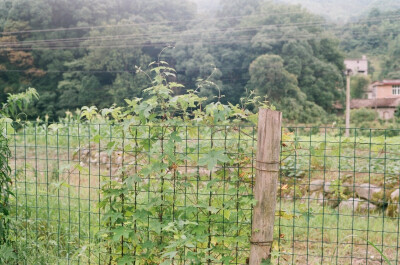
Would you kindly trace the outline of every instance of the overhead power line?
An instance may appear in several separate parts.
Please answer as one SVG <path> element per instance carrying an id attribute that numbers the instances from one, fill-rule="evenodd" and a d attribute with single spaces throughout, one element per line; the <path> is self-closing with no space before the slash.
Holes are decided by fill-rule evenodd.
<path id="1" fill-rule="evenodd" d="M 253 17 L 267 15 L 271 15 L 271 13 L 264 13 L 260 12 L 260 13 L 250 15 L 238 16 L 217 17 L 196 19 L 180 20 L 173 20 L 158 22 L 149 22 L 133 23 L 121 24 L 107 25 L 89 26 L 85 26 L 66 28 L 45 29 L 29 30 L 16 31 L 6 32 L 0 32 L 0 34 L 5 35 L 10 35 L 30 33 L 46 32 L 69 31 L 104 28 L 123 27 L 139 26 L 152 25 L 162 25 L 184 23 L 193 22 L 227 20 L 232 19 L 236 19 L 248 17 Z M 272 15 L 280 15 L 301 14 L 305 14 L 303 10 L 298 12 L 278 12 Z"/>
<path id="2" fill-rule="evenodd" d="M 216 17 L 208 18 L 195 19 L 179 20 L 173 20 L 158 22 L 148 22 L 134 23 L 120 24 L 108 25 L 86 26 L 81 26 L 66 28 L 54 28 L 30 30 L 13 31 L 5 32 L 0 32 L 1 35 L 11 35 L 31 33 L 55 32 L 64 31 L 88 30 L 97 29 L 126 27 L 137 26 L 165 25 L 172 24 L 187 23 L 191 22 L 212 21 L 222 21 L 232 19 L 241 19 L 246 17 L 250 17 L 255 18 L 260 16 L 269 15 L 277 15 L 304 14 L 308 14 L 303 11 L 299 11 L 297 12 L 278 12 L 274 13 L 268 12 L 259 12 L 254 14 L 239 16 Z M 377 17 L 373 19 L 360 19 L 358 23 L 361 23 L 377 21 L 384 19 L 388 20 L 396 16 L 384 16 L 380 17 Z M 323 21 L 323 18 L 317 17 L 315 18 Z"/>
<path id="3" fill-rule="evenodd" d="M 46 46 L 20 47 L 6 46 L 0 47 L 0 49 L 10 49 L 16 51 L 43 50 L 54 50 L 77 49 L 88 49 L 111 48 L 122 48 L 145 47 L 159 47 L 179 44 L 183 45 L 202 44 L 208 45 L 223 44 L 241 44 L 250 42 L 255 35 L 232 36 L 233 40 L 227 40 L 224 35 L 202 37 L 200 36 L 191 36 L 195 33 L 185 34 L 180 34 L 172 34 L 169 39 L 163 39 L 156 41 L 149 39 L 148 40 L 138 39 L 133 36 L 122 38 L 103 39 L 103 41 L 113 41 L 112 45 L 105 43 L 76 43 L 78 44 L 70 43 L 73 46 L 56 46 L 52 47 Z M 266 35 L 262 40 L 258 41 L 259 43 L 266 42 L 286 41 L 293 40 L 309 40 L 313 39 L 317 40 L 329 38 L 329 35 L 323 36 L 312 33 L 294 33 L 276 32 L 272 34 L 266 31 Z M 252 28 L 248 30 L 234 30 L 229 33 L 235 33 L 255 30 Z M 131 40 L 131 42 L 117 45 L 115 43 L 124 40 Z M 352 30 L 353 38 L 357 38 L 360 33 Z M 65 45 L 69 43 L 60 42 L 54 44 L 61 45 Z M 400 33 L 400 28 L 397 31 L 393 30 L 387 33 L 393 33 L 395 32 Z M 218 33 L 212 31 L 208 31 L 205 33 Z M 337 32 L 341 38 L 342 31 Z M 376 36 L 380 36 L 381 32 L 378 32 Z M 155 39 L 163 36 L 154 36 Z M 170 38 L 177 35 L 176 39 Z M 258 32 L 258 34 L 262 34 L 262 32 Z M 187 39 L 181 39 L 183 38 L 189 38 Z"/>
<path id="4" fill-rule="evenodd" d="M 51 42 L 78 41 L 95 40 L 103 40 L 108 38 L 115 39 L 122 37 L 129 37 L 133 36 L 138 37 L 153 37 L 155 36 L 185 33 L 191 34 L 206 33 L 222 32 L 230 30 L 231 31 L 254 30 L 262 28 L 267 28 L 280 27 L 289 28 L 303 26 L 314 26 L 329 25 L 328 23 L 306 22 L 301 23 L 279 24 L 268 24 L 250 27 L 234 27 L 220 28 L 216 28 L 212 30 L 207 29 L 205 30 L 184 30 L 169 32 L 159 32 L 145 33 L 137 34 L 139 33 L 120 35 L 111 35 L 91 37 L 70 38 L 54 39 L 48 39 L 27 41 L 17 42 L 0 42 L 0 46 L 11 45 L 27 45 L 34 44 L 42 42 L 44 43 Z"/>
<path id="5" fill-rule="evenodd" d="M 281 24 L 270 24 L 251 27 L 233 27 L 209 30 L 189 30 L 173 32 L 156 32 L 145 34 L 108 35 L 108 36 L 89 37 L 79 38 L 51 39 L 17 42 L 4 42 L 0 44 L 0 48 L 21 48 L 25 45 L 42 45 L 46 44 L 51 45 L 58 45 L 76 42 L 90 41 L 118 41 L 130 39 L 133 40 L 138 39 L 141 37 L 148 37 L 154 39 L 166 36 L 171 37 L 171 36 L 188 37 L 192 34 L 199 35 L 199 33 L 207 33 L 211 34 L 216 33 L 227 33 L 225 32 L 233 33 L 249 31 L 256 31 L 254 30 L 273 28 L 278 26 L 284 28 L 303 28 L 311 26 L 313 27 L 320 26 L 320 27 L 325 26 L 325 31 L 326 30 L 333 25 L 326 23 L 306 22 L 301 23 Z M 43 46 L 36 46 L 32 48 L 29 47 L 25 50 L 44 48 L 48 49 L 55 47 Z M 344 28 L 338 27 L 336 28 L 331 28 L 329 31 L 333 33 L 337 31 L 343 32 Z M 359 31 L 361 33 L 362 29 L 356 30 L 352 29 L 353 34 Z M 395 19 L 400 21 L 400 15 Z M 175 42 L 179 40 L 171 40 Z M 151 41 L 150 38 L 147 42 Z M 322 29 L 316 29 L 321 31 Z M 374 29 L 370 30 L 374 32 Z"/>

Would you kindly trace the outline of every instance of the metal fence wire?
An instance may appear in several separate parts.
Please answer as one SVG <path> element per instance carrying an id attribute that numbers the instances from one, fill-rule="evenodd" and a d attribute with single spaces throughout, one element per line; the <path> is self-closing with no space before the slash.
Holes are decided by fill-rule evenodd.
<path id="1" fill-rule="evenodd" d="M 185 127 L 131 126 L 128 134 L 123 132 L 122 126 L 99 124 L 55 124 L 49 127 L 43 124 L 31 124 L 14 129 L 7 127 L 12 153 L 10 160 L 13 171 L 15 196 L 12 207 L 19 264 L 117 264 L 154 264 L 148 260 L 161 262 L 173 254 L 175 264 L 189 264 L 193 262 L 213 264 L 227 263 L 234 264 L 245 264 L 249 254 L 253 197 L 252 193 L 254 172 L 255 128 L 251 126 L 217 126 L 209 127 L 189 126 Z M 130 235 L 125 234 L 121 229 L 132 229 Z M 183 232 L 189 230 L 192 239 Z M 179 244 L 172 247 L 170 241 Z M 176 248 L 180 253 L 173 253 Z"/>
<path id="2" fill-rule="evenodd" d="M 253 192 L 256 168 L 257 131 L 254 126 L 196 126 L 178 127 L 136 126 L 131 128 L 129 134 L 122 133 L 121 126 L 106 124 L 55 124 L 51 126 L 33 123 L 17 127 L 6 125 L 12 153 L 9 162 L 13 170 L 14 197 L 12 201 L 13 236 L 19 264 L 115 264 L 123 258 L 135 264 L 150 264 L 149 255 L 162 262 L 181 231 L 191 229 L 189 234 L 197 236 L 189 244 L 176 246 L 179 250 L 173 260 L 174 264 L 248 264 L 253 210 Z M 282 129 L 281 156 L 272 258 L 273 264 L 381 264 L 398 264 L 400 223 L 399 213 L 400 163 L 400 130 L 350 129 L 350 137 L 344 137 L 345 130 L 340 128 L 289 127 Z M 116 231 L 121 227 L 131 227 L 133 234 L 116 236 Z M 122 189 L 125 196 L 113 196 L 111 192 Z M 173 158 L 174 162 L 167 168 L 162 162 Z M 110 216 L 110 213 L 121 214 L 121 217 Z M 206 159 L 212 155 L 215 162 Z M 164 228 L 157 232 L 157 225 Z M 173 144 L 172 150 L 166 145 Z"/>
<path id="3" fill-rule="evenodd" d="M 400 130 L 350 129 L 350 137 L 344 137 L 345 129 L 331 128 L 304 128 L 294 127 L 283 130 L 279 192 L 280 196 L 277 208 L 278 219 L 275 224 L 276 234 L 279 247 L 276 248 L 279 264 L 389 264 L 399 264 L 399 245 L 400 221 L 399 217 L 400 159 Z"/>

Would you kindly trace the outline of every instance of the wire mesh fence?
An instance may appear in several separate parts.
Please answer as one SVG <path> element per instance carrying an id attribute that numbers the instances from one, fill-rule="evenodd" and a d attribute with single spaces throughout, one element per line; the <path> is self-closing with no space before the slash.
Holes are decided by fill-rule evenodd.
<path id="1" fill-rule="evenodd" d="M 282 145 L 280 184 L 278 208 L 278 220 L 276 220 L 276 233 L 279 246 L 279 264 L 389 264 L 399 264 L 399 220 L 400 131 L 396 130 L 352 129 L 350 137 L 344 137 L 345 129 L 331 128 L 306 128 L 294 127 L 284 129 Z"/>
<path id="2" fill-rule="evenodd" d="M 12 202 L 13 234 L 19 264 L 113 264 L 117 262 L 144 264 L 151 259 L 161 263 L 168 260 L 175 264 L 248 264 L 254 199 L 253 192 L 255 178 L 257 135 L 255 126 L 131 126 L 125 131 L 123 126 L 106 124 L 55 124 L 50 126 L 33 123 L 18 127 L 6 125 L 12 153 L 9 162 L 13 170 L 14 198 Z M 351 129 L 350 137 L 344 137 L 345 130 L 340 128 L 290 127 L 282 130 L 280 173 L 272 259 L 277 264 L 397 264 L 399 259 L 400 220 L 399 216 L 400 130 Z"/>
<path id="3" fill-rule="evenodd" d="M 29 124 L 15 128 L 7 124 L 7 129 L 12 155 L 9 161 L 13 170 L 13 183 L 15 195 L 12 205 L 14 224 L 13 236 L 17 245 L 18 264 L 102 264 L 127 263 L 144 264 L 150 260 L 162 262 L 171 258 L 178 264 L 199 263 L 218 263 L 245 264 L 249 254 L 253 197 L 252 192 L 253 184 L 256 136 L 254 126 L 188 126 L 184 127 L 166 126 L 131 126 L 125 132 L 123 126 L 104 124 Z"/>

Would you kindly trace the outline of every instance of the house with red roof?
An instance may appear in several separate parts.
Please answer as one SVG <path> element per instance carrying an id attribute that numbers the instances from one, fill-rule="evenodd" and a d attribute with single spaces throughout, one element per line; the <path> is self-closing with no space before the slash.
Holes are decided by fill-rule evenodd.
<path id="1" fill-rule="evenodd" d="M 355 99 L 351 100 L 351 109 L 356 109 L 365 108 L 374 109 L 378 112 L 380 119 L 392 119 L 397 109 L 400 104 L 400 80 L 385 80 L 381 81 L 378 81 L 371 84 L 369 89 L 367 92 L 367 99 Z"/>

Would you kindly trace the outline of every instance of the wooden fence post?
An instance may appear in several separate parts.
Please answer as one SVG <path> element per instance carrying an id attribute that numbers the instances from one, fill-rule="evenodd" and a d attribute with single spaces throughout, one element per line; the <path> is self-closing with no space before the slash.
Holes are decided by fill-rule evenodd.
<path id="1" fill-rule="evenodd" d="M 266 109 L 261 109 L 259 113 L 258 122 L 258 134 L 256 172 L 256 178 L 254 190 L 254 196 L 257 201 L 253 214 L 250 260 L 249 261 L 250 265 L 259 265 L 264 260 L 268 260 L 270 257 L 271 248 L 273 240 L 275 212 L 277 198 L 277 182 L 279 174 L 280 147 L 281 137 L 281 127 L 282 113 Z"/>

